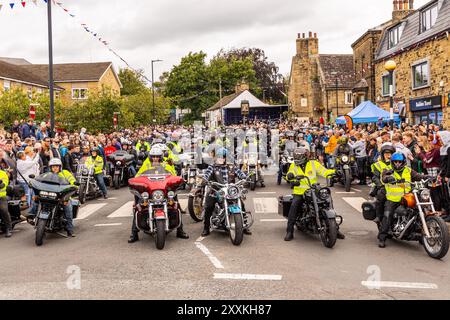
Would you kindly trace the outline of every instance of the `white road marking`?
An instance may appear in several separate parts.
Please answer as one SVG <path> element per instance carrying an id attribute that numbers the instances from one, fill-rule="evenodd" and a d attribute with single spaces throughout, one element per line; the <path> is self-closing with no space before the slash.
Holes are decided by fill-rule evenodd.
<path id="1" fill-rule="evenodd" d="M 128 202 L 118 209 L 108 216 L 108 218 L 113 218 L 132 217 L 133 215 L 133 207 L 134 201 L 129 201 L 131 202 Z"/>
<path id="2" fill-rule="evenodd" d="M 284 219 L 261 219 L 260 222 L 285 222 L 288 220 Z"/>
<path id="3" fill-rule="evenodd" d="M 188 199 L 178 199 L 178 201 L 182 210 L 186 210 L 188 206 Z"/>
<path id="4" fill-rule="evenodd" d="M 97 224 L 93 226 L 98 227 L 103 227 L 116 226 L 120 226 L 123 224 L 121 223 L 112 223 L 110 224 Z"/>
<path id="5" fill-rule="evenodd" d="M 178 198 L 183 197 L 184 198 L 185 197 L 189 197 L 189 194 L 177 194 L 177 196 Z"/>
<path id="6" fill-rule="evenodd" d="M 357 192 L 361 192 L 363 191 L 355 188 L 351 188 L 351 190 L 353 190 Z"/>
<path id="7" fill-rule="evenodd" d="M 362 204 L 367 201 L 367 200 L 361 197 L 343 197 L 342 199 L 348 203 L 348 204 L 354 208 L 360 213 L 362 213 Z"/>
<path id="8" fill-rule="evenodd" d="M 256 192 L 257 195 L 264 195 L 277 194 L 277 192 Z"/>
<path id="9" fill-rule="evenodd" d="M 220 269 L 224 269 L 224 267 L 220 261 L 208 250 L 208 248 L 199 242 L 194 243 L 197 247 L 199 249 L 206 255 L 214 266 L 215 268 Z"/>
<path id="10" fill-rule="evenodd" d="M 276 198 L 255 198 L 253 199 L 254 203 L 255 213 L 257 214 L 278 213 L 278 199 Z"/>
<path id="11" fill-rule="evenodd" d="M 89 204 L 84 207 L 80 208 L 79 211 L 77 219 L 73 219 L 76 220 L 82 220 L 87 218 L 94 213 L 102 208 L 108 204 L 105 203 L 99 203 L 95 204 Z"/>
<path id="12" fill-rule="evenodd" d="M 200 237 L 195 241 L 198 242 L 202 242 L 205 238 L 204 237 Z"/>
<path id="13" fill-rule="evenodd" d="M 355 192 L 336 192 L 336 194 L 355 194 Z"/>
<path id="14" fill-rule="evenodd" d="M 282 280 L 282 276 L 280 275 L 266 275 L 246 274 L 238 274 L 218 273 L 214 273 L 214 279 L 220 279 L 241 280 L 261 280 L 278 281 Z"/>
<path id="15" fill-rule="evenodd" d="M 385 288 L 395 288 L 416 289 L 438 289 L 438 285 L 431 283 L 421 283 L 401 282 L 397 282 L 375 281 L 362 281 L 361 284 L 366 287 L 370 289 Z"/>
<path id="16" fill-rule="evenodd" d="M 98 201 L 102 201 L 113 200 L 117 200 L 117 198 L 113 197 L 111 198 L 106 199 L 100 198 L 96 200 Z"/>

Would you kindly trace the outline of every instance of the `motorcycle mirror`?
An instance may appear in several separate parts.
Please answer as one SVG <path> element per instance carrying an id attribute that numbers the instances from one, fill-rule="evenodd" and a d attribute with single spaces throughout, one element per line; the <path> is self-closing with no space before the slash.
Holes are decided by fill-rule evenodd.
<path id="1" fill-rule="evenodd" d="M 31 179 L 35 179 L 36 176 L 34 175 L 29 175 L 30 180 Z"/>

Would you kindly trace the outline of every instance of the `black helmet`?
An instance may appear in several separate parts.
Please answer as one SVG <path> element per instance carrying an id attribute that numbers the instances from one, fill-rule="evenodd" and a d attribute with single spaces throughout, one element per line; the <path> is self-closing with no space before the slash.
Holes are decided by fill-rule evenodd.
<path id="1" fill-rule="evenodd" d="M 309 157 L 310 153 L 308 149 L 303 147 L 301 147 L 296 149 L 295 149 L 293 153 L 294 161 L 297 166 L 305 165 L 309 160 Z"/>
<path id="2" fill-rule="evenodd" d="M 98 147 L 93 148 L 90 152 L 91 152 L 91 154 L 95 152 L 98 154 L 96 155 L 100 155 L 100 151 Z"/>
<path id="3" fill-rule="evenodd" d="M 392 155 L 396 153 L 396 149 L 393 145 L 389 144 L 385 144 L 381 149 L 381 157 L 382 161 L 385 161 L 385 154 L 387 153 L 391 153 Z"/>
<path id="4" fill-rule="evenodd" d="M 397 171 L 401 171 L 406 167 L 407 163 L 407 161 L 405 155 L 402 153 L 394 153 L 391 159 L 392 165 L 394 170 Z"/>

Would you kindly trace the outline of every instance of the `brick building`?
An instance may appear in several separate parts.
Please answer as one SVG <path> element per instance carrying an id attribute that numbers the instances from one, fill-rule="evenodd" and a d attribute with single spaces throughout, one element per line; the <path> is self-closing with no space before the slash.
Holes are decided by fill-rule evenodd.
<path id="1" fill-rule="evenodd" d="M 388 27 L 384 29 L 375 56 L 375 73 L 376 103 L 385 109 L 389 109 L 389 75 L 384 68 L 386 61 L 393 60 L 398 64 L 393 76 L 395 96 L 394 95 L 395 109 L 400 112 L 404 110 L 408 122 L 415 124 L 425 121 L 436 123 L 443 123 L 445 128 L 450 128 L 450 116 L 448 107 L 448 97 L 450 89 L 450 83 L 448 74 L 450 66 L 450 0 L 433 0 L 417 10 L 412 10 L 412 1 L 394 1 L 394 13 L 405 11 L 407 15 L 399 14 Z"/>
<path id="2" fill-rule="evenodd" d="M 296 54 L 293 58 L 291 68 L 289 90 L 288 94 L 290 110 L 294 112 L 297 117 L 304 118 L 312 118 L 317 121 L 320 117 L 326 118 L 335 118 L 339 115 L 344 115 L 353 109 L 353 101 L 352 90 L 354 83 L 353 55 L 325 54 L 319 54 L 319 40 L 316 33 L 309 32 L 308 38 L 305 34 L 299 34 L 296 43 Z"/>

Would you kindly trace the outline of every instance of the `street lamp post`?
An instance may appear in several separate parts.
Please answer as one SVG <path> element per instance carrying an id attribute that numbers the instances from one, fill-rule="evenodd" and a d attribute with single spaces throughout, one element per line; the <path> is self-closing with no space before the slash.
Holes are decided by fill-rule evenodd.
<path id="1" fill-rule="evenodd" d="M 54 102 L 54 92 L 53 69 L 53 55 L 52 32 L 52 1 L 47 1 L 48 28 L 48 36 L 49 58 L 49 86 L 50 108 L 50 120 L 51 134 L 54 135 L 55 129 L 55 125 Z"/>
<path id="2" fill-rule="evenodd" d="M 336 78 L 336 98 L 337 114 L 337 119 L 339 116 L 339 100 L 338 102 L 339 97 L 338 84 L 339 86 L 338 78 Z"/>
<path id="3" fill-rule="evenodd" d="M 152 60 L 151 62 L 152 80 L 152 115 L 154 124 L 156 122 L 155 111 L 155 95 L 154 78 L 154 63 L 157 62 L 162 62 L 162 60 L 158 60 L 160 59 L 156 60 Z"/>
<path id="4" fill-rule="evenodd" d="M 394 81 L 393 75 L 395 70 L 397 66 L 395 61 L 391 60 L 390 60 L 386 62 L 385 66 L 385 70 L 389 72 L 389 86 L 390 106 L 390 121 L 391 137 L 393 136 L 394 128 L 394 90 L 393 79 Z"/>

